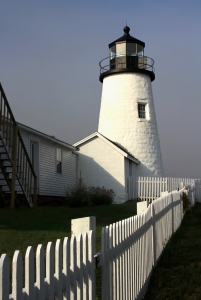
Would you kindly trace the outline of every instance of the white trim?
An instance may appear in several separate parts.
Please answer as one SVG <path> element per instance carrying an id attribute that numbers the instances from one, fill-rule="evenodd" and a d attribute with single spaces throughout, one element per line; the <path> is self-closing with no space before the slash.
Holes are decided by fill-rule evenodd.
<path id="1" fill-rule="evenodd" d="M 85 143 L 85 142 L 89 142 L 91 140 L 96 137 L 99 137 L 101 139 L 125 157 L 129 159 L 130 160 L 131 160 L 137 164 L 141 163 L 138 161 L 140 160 L 138 160 L 125 152 L 125 151 L 121 149 L 111 142 L 106 138 L 97 132 L 94 133 L 80 141 L 72 145 L 76 147 L 78 146 L 78 147 Z"/>
<path id="2" fill-rule="evenodd" d="M 149 119 L 145 119 L 139 118 L 139 120 L 137 121 L 142 122 L 150 122 L 150 120 Z"/>
<path id="3" fill-rule="evenodd" d="M 62 176 L 63 174 L 62 170 L 63 172 L 63 152 L 61 147 L 56 146 L 55 150 L 56 148 L 56 158 L 55 163 L 56 171 L 56 175 Z M 61 152 L 61 160 L 59 161 L 57 158 L 57 150 L 58 148 Z M 61 172 L 58 172 L 57 169 L 57 162 L 60 162 L 61 163 Z"/>
<path id="4" fill-rule="evenodd" d="M 150 121 L 149 107 L 148 100 L 146 100 L 140 99 L 142 100 L 137 100 L 137 105 L 140 104 L 146 105 L 145 106 L 145 118 L 139 118 L 139 115 L 138 118 L 140 122 L 145 122 Z M 139 107 L 138 109 L 138 116 L 139 114 Z"/>
<path id="5" fill-rule="evenodd" d="M 54 138 L 48 135 L 38 131 L 34 129 L 20 123 L 18 123 L 19 129 L 21 129 L 28 132 L 38 136 L 44 138 L 53 142 L 57 145 L 60 145 L 64 147 L 68 148 L 72 150 L 77 151 L 77 149 L 69 144 L 66 143 L 56 139 L 57 138 Z"/>

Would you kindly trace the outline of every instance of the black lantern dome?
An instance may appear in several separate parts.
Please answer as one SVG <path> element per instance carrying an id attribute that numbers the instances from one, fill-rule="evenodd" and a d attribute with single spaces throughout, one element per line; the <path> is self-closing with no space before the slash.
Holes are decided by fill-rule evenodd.
<path id="1" fill-rule="evenodd" d="M 145 43 L 133 37 L 129 34 L 130 30 L 129 26 L 125 26 L 123 30 L 124 30 L 124 35 L 118 39 L 109 44 L 110 57 L 104 59 L 99 63 L 100 67 L 100 81 L 103 82 L 103 79 L 107 76 L 118 73 L 126 72 L 141 73 L 149 75 L 152 82 L 155 78 L 154 69 L 153 64 L 154 66 L 154 60 L 144 55 Z"/>

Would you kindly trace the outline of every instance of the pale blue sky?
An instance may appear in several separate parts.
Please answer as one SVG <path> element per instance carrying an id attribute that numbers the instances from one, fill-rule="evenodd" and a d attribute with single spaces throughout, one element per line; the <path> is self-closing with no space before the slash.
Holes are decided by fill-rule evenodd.
<path id="1" fill-rule="evenodd" d="M 146 43 L 145 54 L 155 60 L 156 79 L 153 83 L 153 89 L 156 113 L 164 167 L 166 176 L 176 177 L 180 176 L 201 178 L 201 140 L 200 136 L 201 122 L 201 58 L 200 54 L 201 44 L 201 0 L 190 0 L 145 1 L 123 0 L 64 1 L 20 0 L 1 0 L 0 9 L 0 81 L 3 86 L 12 110 L 17 121 L 58 138 L 69 143 L 73 143 L 97 131 L 102 85 L 99 81 L 99 61 L 108 56 L 108 44 L 123 35 L 123 28 L 126 22 L 131 29 L 130 34 Z"/>

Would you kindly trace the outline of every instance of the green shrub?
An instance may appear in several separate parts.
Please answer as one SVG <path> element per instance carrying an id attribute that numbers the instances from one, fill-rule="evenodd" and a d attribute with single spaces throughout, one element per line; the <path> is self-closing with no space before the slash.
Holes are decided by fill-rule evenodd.
<path id="1" fill-rule="evenodd" d="M 66 189 L 66 196 L 67 204 L 71 207 L 78 207 L 87 206 L 89 201 L 88 196 L 88 189 L 86 185 L 84 183 L 82 178 L 81 177 L 76 181 L 75 185 L 68 185 L 68 187 Z"/>
<path id="2" fill-rule="evenodd" d="M 112 189 L 108 189 L 108 191 L 105 187 L 99 188 L 101 187 L 92 187 L 94 186 L 88 187 L 84 182 L 80 175 L 80 178 L 76 181 L 75 185 L 69 185 L 66 189 L 66 196 L 67 204 L 71 207 L 95 206 L 100 205 L 107 205 L 112 204 L 113 200 L 114 200 L 115 194 L 113 190 Z"/>

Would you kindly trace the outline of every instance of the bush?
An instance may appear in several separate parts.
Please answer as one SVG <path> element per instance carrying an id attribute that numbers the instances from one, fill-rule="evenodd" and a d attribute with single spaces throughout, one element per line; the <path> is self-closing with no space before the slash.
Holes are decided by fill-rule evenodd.
<path id="1" fill-rule="evenodd" d="M 101 187 L 90 187 L 88 188 L 90 201 L 92 206 L 103 205 L 107 205 L 112 204 L 112 203 L 114 199 L 115 194 L 113 190 L 112 189 L 108 190 L 104 187 L 100 188 Z"/>
<path id="2" fill-rule="evenodd" d="M 88 196 L 88 189 L 86 185 L 84 183 L 82 178 L 81 177 L 76 181 L 75 185 L 68 185 L 68 187 L 66 189 L 66 194 L 67 204 L 71 207 L 78 207 L 87 206 L 89 201 Z"/>
<path id="3" fill-rule="evenodd" d="M 67 204 L 71 207 L 95 206 L 100 205 L 107 205 L 112 204 L 113 200 L 114 200 L 115 194 L 113 190 L 112 189 L 108 189 L 108 191 L 105 187 L 99 188 L 101 187 L 92 187 L 94 186 L 89 187 L 84 183 L 82 178 L 80 176 L 75 185 L 69 185 L 66 189 L 66 196 Z"/>

